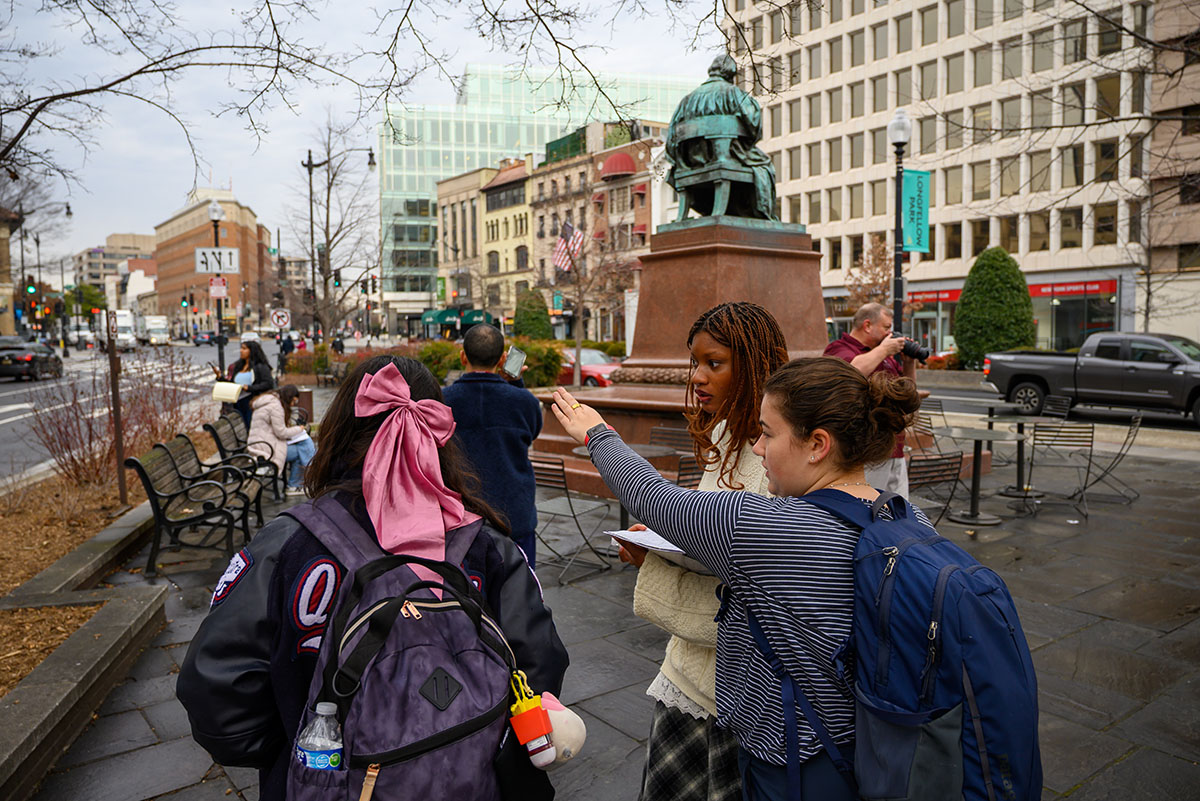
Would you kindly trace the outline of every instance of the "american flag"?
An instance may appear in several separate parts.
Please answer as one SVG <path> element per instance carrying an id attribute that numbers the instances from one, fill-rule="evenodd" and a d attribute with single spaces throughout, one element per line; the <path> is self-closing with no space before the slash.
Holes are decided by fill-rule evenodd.
<path id="1" fill-rule="evenodd" d="M 582 231 L 576 229 L 568 222 L 564 222 L 561 227 L 560 234 L 553 253 L 552 262 L 559 270 L 570 271 L 573 258 L 578 258 L 582 249 L 584 236 Z"/>

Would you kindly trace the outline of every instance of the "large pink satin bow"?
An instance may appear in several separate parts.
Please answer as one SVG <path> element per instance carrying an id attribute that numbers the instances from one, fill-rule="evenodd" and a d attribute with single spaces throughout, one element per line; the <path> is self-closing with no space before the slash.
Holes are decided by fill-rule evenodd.
<path id="1" fill-rule="evenodd" d="M 438 458 L 438 448 L 447 442 L 456 428 L 451 408 L 431 398 L 413 402 L 408 384 L 393 362 L 371 375 L 366 375 L 359 387 L 355 401 L 355 416 L 366 417 L 393 410 L 376 434 L 367 452 L 363 468 L 363 491 L 367 509 L 381 547 L 393 554 L 402 553 L 440 561 L 445 559 L 445 533 L 477 520 L 479 516 L 466 510 L 459 494 L 445 487 Z M 414 572 L 423 579 L 436 579 L 436 573 L 415 565 Z"/>

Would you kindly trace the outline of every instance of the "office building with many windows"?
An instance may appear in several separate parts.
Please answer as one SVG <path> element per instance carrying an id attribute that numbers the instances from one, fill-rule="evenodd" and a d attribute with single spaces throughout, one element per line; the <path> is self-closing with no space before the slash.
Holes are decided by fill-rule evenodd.
<path id="1" fill-rule="evenodd" d="M 915 306 L 912 329 L 921 341 L 938 350 L 951 346 L 955 303 L 974 258 L 988 246 L 1002 246 L 1018 261 L 1030 286 L 1041 347 L 1075 348 L 1091 331 L 1134 327 L 1137 278 L 1148 257 L 1143 242 L 1146 150 L 1149 48 L 1143 46 L 1153 8 L 1148 2 L 1115 4 L 1102 15 L 1063 0 L 837 0 L 785 9 L 736 0 L 727 24 L 743 83 L 764 107 L 764 150 L 775 160 L 782 219 L 805 224 L 822 256 L 822 282 L 828 316 L 841 325 L 854 313 L 847 298 L 847 274 L 870 248 L 873 235 L 891 244 L 894 226 L 895 156 L 885 131 L 897 108 L 905 108 L 914 125 L 904 167 L 930 172 L 930 253 L 908 255 L 908 293 Z"/>
<path id="2" fill-rule="evenodd" d="M 383 261 L 383 294 L 389 331 L 417 333 L 423 311 L 443 306 L 446 298 L 438 296 L 439 213 L 436 182 L 531 153 L 543 153 L 547 143 L 596 118 L 606 119 L 617 116 L 609 102 L 617 104 L 622 112 L 649 119 L 669 119 L 679 99 L 698 84 L 702 76 L 672 77 L 657 75 L 604 74 L 598 77 L 607 99 L 581 76 L 579 85 L 571 89 L 552 70 L 519 70 L 507 67 L 471 65 L 465 70 L 454 105 L 390 108 L 380 128 L 380 178 Z"/>

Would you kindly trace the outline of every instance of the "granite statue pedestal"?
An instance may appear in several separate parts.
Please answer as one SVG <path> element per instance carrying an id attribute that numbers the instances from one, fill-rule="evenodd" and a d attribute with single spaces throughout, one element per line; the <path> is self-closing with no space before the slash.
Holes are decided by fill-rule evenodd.
<path id="1" fill-rule="evenodd" d="M 819 275 L 820 254 L 812 250 L 812 240 L 801 225 L 726 216 L 693 218 L 662 226 L 651 238 L 651 252 L 644 256 L 632 353 L 612 375 L 615 386 L 578 392 L 578 399 L 596 408 L 628 442 L 647 442 L 651 426 L 685 427 L 684 410 L 686 383 L 690 362 L 687 345 L 688 330 L 702 312 L 723 302 L 751 301 L 766 307 L 781 325 L 791 356 L 820 355 L 828 341 Z M 569 454 L 575 444 L 560 427 L 552 412 L 546 407 L 543 431 L 534 445 L 535 450 L 563 457 L 572 489 L 599 495 L 610 495 L 589 462 Z M 553 390 L 543 389 L 534 393 L 545 404 L 549 403 Z M 669 478 L 677 463 L 664 469 Z"/>

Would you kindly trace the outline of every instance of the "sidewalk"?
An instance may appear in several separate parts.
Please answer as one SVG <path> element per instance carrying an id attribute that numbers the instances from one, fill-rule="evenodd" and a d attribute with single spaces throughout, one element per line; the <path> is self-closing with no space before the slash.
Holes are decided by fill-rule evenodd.
<path id="1" fill-rule="evenodd" d="M 1004 525 L 974 533 L 944 521 L 939 530 L 1003 575 L 1016 599 L 1039 674 L 1045 799 L 1200 800 L 1200 532 L 1194 508 L 1195 474 L 1189 464 L 1130 457 L 1120 474 L 1144 495 L 1133 506 L 1093 503 L 1089 520 L 1065 506 L 1044 505 L 1038 518 L 1014 517 L 1001 498 L 984 498 L 983 510 L 1007 516 Z M 101 801 L 257 799 L 256 772 L 217 766 L 190 738 L 186 717 L 173 695 L 175 676 L 188 643 L 202 619 L 225 561 L 209 552 L 165 552 L 164 579 L 170 586 L 166 628 L 143 654 L 126 681 L 109 695 L 92 726 L 68 749 L 35 797 L 40 801 Z M 565 586 L 557 585 L 554 570 L 539 570 L 548 603 L 572 658 L 562 696 L 588 723 L 588 741 L 579 758 L 553 774 L 559 800 L 632 801 L 637 795 L 653 703 L 643 692 L 656 671 L 667 636 L 630 614 L 635 571 L 618 563 L 612 571 Z M 1007 468 L 985 478 L 985 492 L 1008 482 Z M 147 581 L 121 569 L 108 577 L 111 584 Z M 601 528 L 616 527 L 612 505 Z M 144 564 L 145 553 L 132 559 L 129 566 Z"/>

